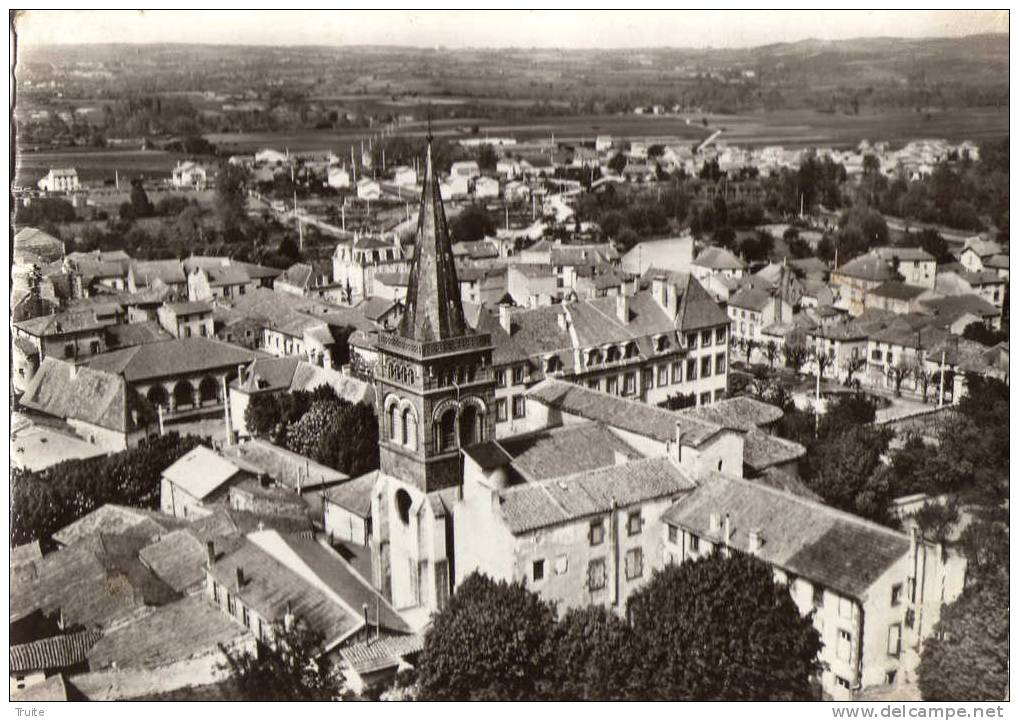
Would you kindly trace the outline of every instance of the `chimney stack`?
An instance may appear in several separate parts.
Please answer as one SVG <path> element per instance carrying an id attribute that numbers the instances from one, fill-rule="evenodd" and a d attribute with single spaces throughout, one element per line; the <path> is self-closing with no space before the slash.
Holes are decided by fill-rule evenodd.
<path id="1" fill-rule="evenodd" d="M 244 582 L 244 576 L 242 567 L 238 566 L 236 569 L 236 581 L 238 593 L 243 586 Z"/>
<path id="2" fill-rule="evenodd" d="M 368 604 L 363 602 L 362 606 L 365 628 L 365 641 L 366 643 L 370 642 L 370 630 L 368 612 Z"/>
<path id="3" fill-rule="evenodd" d="M 207 564 L 210 569 L 215 561 L 215 549 L 214 542 L 210 540 L 206 542 L 207 560 Z"/>
<path id="4" fill-rule="evenodd" d="M 724 520 L 724 540 L 727 544 L 730 541 L 732 532 L 731 519 L 730 515 L 726 512 Z"/>
<path id="5" fill-rule="evenodd" d="M 295 620 L 292 610 L 291 602 L 287 601 L 286 605 L 286 609 L 284 617 L 284 627 L 287 632 L 293 627 Z"/>
<path id="6" fill-rule="evenodd" d="M 562 311 L 557 314 L 557 323 L 559 328 L 561 332 L 567 332 L 568 330 L 566 311 Z"/>
<path id="7" fill-rule="evenodd" d="M 499 321 L 502 328 L 509 336 L 512 332 L 512 314 L 511 307 L 507 304 L 499 304 Z"/>
<path id="8" fill-rule="evenodd" d="M 629 323 L 629 297 L 621 292 L 616 298 L 616 312 L 618 321 L 625 325 Z M 621 291 L 624 289 L 621 286 Z"/>
<path id="9" fill-rule="evenodd" d="M 719 513 L 711 513 L 709 517 L 709 530 L 713 533 L 718 533 L 721 527 L 721 521 Z"/>

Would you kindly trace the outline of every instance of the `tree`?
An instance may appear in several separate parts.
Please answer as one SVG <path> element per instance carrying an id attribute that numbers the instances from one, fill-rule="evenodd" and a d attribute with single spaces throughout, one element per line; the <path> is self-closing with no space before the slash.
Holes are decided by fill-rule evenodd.
<path id="1" fill-rule="evenodd" d="M 103 505 L 110 503 L 146 508 L 158 508 L 162 471 L 201 442 L 199 438 L 171 433 L 145 441 L 138 446 L 107 456 L 83 460 L 67 460 L 40 471 L 32 471 L 16 468 L 11 473 L 11 543 L 18 545 L 38 540 L 45 541 L 55 532 Z M 147 416 L 144 412 L 140 421 L 145 422 Z"/>
<path id="2" fill-rule="evenodd" d="M 685 394 L 678 392 L 668 396 L 665 400 L 658 404 L 658 406 L 670 410 L 680 410 L 686 408 L 692 407 L 696 405 L 696 395 L 693 393 Z"/>
<path id="3" fill-rule="evenodd" d="M 1008 524 L 991 518 L 977 518 L 964 529 L 958 540 L 958 546 L 967 558 L 967 576 L 973 579 L 978 580 L 1008 571 L 1010 554 L 1009 550 L 1010 534 Z"/>
<path id="4" fill-rule="evenodd" d="M 131 184 L 130 201 L 132 212 L 134 218 L 144 218 L 153 215 L 154 209 L 146 193 L 141 180 L 133 180 Z"/>
<path id="5" fill-rule="evenodd" d="M 925 363 L 921 362 L 919 357 L 909 372 L 913 377 L 917 385 L 919 385 L 922 392 L 922 399 L 923 403 L 927 403 L 929 390 L 933 380 L 934 372 L 929 369 Z"/>
<path id="6" fill-rule="evenodd" d="M 810 618 L 801 616 L 786 586 L 775 582 L 772 569 L 758 558 L 738 552 L 717 554 L 657 570 L 647 584 L 632 594 L 626 608 L 643 655 L 639 670 L 643 699 L 668 700 L 801 700 L 816 698 L 811 681 L 820 670 L 817 657 L 822 645 Z M 733 618 L 743 619 L 734 627 Z"/>
<path id="7" fill-rule="evenodd" d="M 951 499 L 946 505 L 936 502 L 927 503 L 918 511 L 912 517 L 925 538 L 941 543 L 946 542 L 959 519 L 959 506 Z"/>
<path id="8" fill-rule="evenodd" d="M 625 620 L 602 606 L 589 606 L 585 608 L 569 610 L 557 625 L 554 636 L 555 658 L 555 674 L 552 685 L 554 697 L 561 700 L 588 701 L 638 700 L 643 698 L 638 675 L 633 672 L 640 664 L 641 652 L 636 636 Z"/>
<path id="9" fill-rule="evenodd" d="M 746 356 L 746 361 L 748 365 L 750 364 L 752 355 L 755 348 L 759 346 L 758 342 L 752 338 L 740 339 L 741 346 Z"/>
<path id="10" fill-rule="evenodd" d="M 424 647 L 418 662 L 420 696 L 421 700 L 538 700 L 548 696 L 549 682 L 555 675 L 556 660 L 553 643 L 556 620 L 555 608 L 519 583 L 498 582 L 476 572 L 466 578 L 451 596 L 446 607 L 436 615 L 425 637 Z"/>
<path id="11" fill-rule="evenodd" d="M 483 205 L 471 204 L 466 207 L 456 216 L 451 220 L 451 230 L 455 241 L 475 241 L 491 235 L 495 232 L 495 223 L 490 215 Z"/>
<path id="12" fill-rule="evenodd" d="M 787 340 L 784 345 L 783 352 L 787 366 L 792 368 L 797 374 L 809 358 L 811 354 L 810 350 L 802 343 L 797 341 Z"/>
<path id="13" fill-rule="evenodd" d="M 824 351 L 818 352 L 817 348 L 810 351 L 810 358 L 816 364 L 818 374 L 823 378 L 826 370 L 834 365 L 835 357 L 833 351 Z"/>
<path id="14" fill-rule="evenodd" d="M 901 358 L 897 362 L 886 367 L 885 371 L 886 375 L 893 384 L 896 397 L 901 396 L 901 387 L 904 380 L 910 376 L 915 369 Z"/>
<path id="15" fill-rule="evenodd" d="M 218 666 L 219 670 L 228 671 L 243 699 L 249 701 L 329 701 L 339 699 L 343 685 L 342 676 L 318 659 L 322 649 L 323 637 L 299 620 L 288 628 L 280 623 L 274 626 L 271 644 L 258 643 L 256 654 L 221 647 L 227 662 Z"/>
<path id="16" fill-rule="evenodd" d="M 927 701 L 986 701 L 1004 699 L 1008 693 L 1009 603 L 1008 576 L 1002 573 L 968 588 L 956 601 L 944 607 L 939 622 L 935 625 L 932 636 L 925 642 L 918 671 L 918 682 L 922 697 Z"/>
<path id="17" fill-rule="evenodd" d="M 953 263 L 955 259 L 951 252 L 945 239 L 937 230 L 931 229 L 923 229 L 916 237 L 916 242 L 919 247 L 934 257 L 938 264 L 949 263 Z"/>
<path id="18" fill-rule="evenodd" d="M 891 480 L 886 474 L 876 473 L 883 468 L 882 456 L 888 448 L 887 432 L 860 425 L 827 436 L 821 435 L 817 443 L 811 449 L 809 463 L 812 474 L 806 483 L 828 503 L 836 507 L 879 522 L 886 522 L 888 503 L 892 495 Z M 826 418 L 832 414 L 830 408 Z"/>
<path id="19" fill-rule="evenodd" d="M 494 148 L 491 144 L 485 144 L 480 147 L 478 155 L 478 162 L 480 170 L 495 171 L 498 160 L 498 156 Z"/>
<path id="20" fill-rule="evenodd" d="M 608 162 L 608 167 L 617 174 L 621 174 L 627 163 L 625 156 L 621 153 L 617 152 Z"/>
<path id="21" fill-rule="evenodd" d="M 1007 332 L 989 329 L 983 322 L 975 321 L 966 326 L 963 331 L 962 338 L 988 346 L 993 346 L 1008 341 L 1008 336 Z"/>
<path id="22" fill-rule="evenodd" d="M 221 166 L 216 178 L 216 186 L 215 203 L 216 211 L 225 230 L 239 226 L 245 218 L 246 206 L 245 186 L 248 178 L 246 169 L 242 166 L 227 163 Z M 290 175 L 284 174 L 288 179 Z"/>
<path id="23" fill-rule="evenodd" d="M 845 365 L 846 371 L 847 373 L 845 383 L 846 386 L 853 386 L 854 374 L 866 367 L 867 361 L 865 356 L 861 355 L 859 356 L 855 356 L 850 358 Z"/>
<path id="24" fill-rule="evenodd" d="M 770 340 L 763 345 L 761 349 L 765 356 L 768 362 L 769 368 L 773 368 L 776 359 L 779 353 L 779 349 L 777 345 L 774 341 Z"/>

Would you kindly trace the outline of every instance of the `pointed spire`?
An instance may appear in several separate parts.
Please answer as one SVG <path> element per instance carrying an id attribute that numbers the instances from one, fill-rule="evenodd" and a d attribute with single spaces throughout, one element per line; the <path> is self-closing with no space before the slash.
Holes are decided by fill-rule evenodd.
<path id="1" fill-rule="evenodd" d="M 463 336 L 469 333 L 464 317 L 450 236 L 442 202 L 438 180 L 433 164 L 430 137 L 427 146 L 414 256 L 411 264 L 405 308 L 398 335 L 423 342 Z"/>

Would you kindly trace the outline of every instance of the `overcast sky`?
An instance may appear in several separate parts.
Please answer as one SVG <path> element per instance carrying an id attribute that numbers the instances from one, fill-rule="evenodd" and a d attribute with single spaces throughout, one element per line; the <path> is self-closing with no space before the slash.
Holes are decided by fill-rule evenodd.
<path id="1" fill-rule="evenodd" d="M 813 38 L 836 39 L 871 36 L 926 37 L 1008 31 L 1008 11 L 486 11 L 153 11 L 52 11 L 32 10 L 20 16 L 17 22 L 19 41 L 25 45 L 112 42 L 150 43 L 159 42 L 271 45 L 350 45 L 375 44 L 460 47 L 552 47 L 575 48 L 705 47 L 743 47 Z"/>

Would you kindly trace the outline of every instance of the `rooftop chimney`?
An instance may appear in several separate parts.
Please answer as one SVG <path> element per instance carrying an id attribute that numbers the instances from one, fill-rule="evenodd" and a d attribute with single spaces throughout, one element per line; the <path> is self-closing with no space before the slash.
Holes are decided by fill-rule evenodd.
<path id="1" fill-rule="evenodd" d="M 499 307 L 499 321 L 502 328 L 507 334 L 512 335 L 512 314 L 511 307 L 507 304 L 501 304 Z"/>
<path id="2" fill-rule="evenodd" d="M 562 311 L 557 314 L 557 321 L 560 331 L 564 332 L 568 332 L 568 321 L 567 316 L 565 311 Z"/>
<path id="3" fill-rule="evenodd" d="M 365 628 L 365 641 L 366 643 L 370 642 L 370 630 L 368 612 L 368 604 L 363 602 L 362 606 Z"/>
<path id="4" fill-rule="evenodd" d="M 244 582 L 244 576 L 242 567 L 238 566 L 236 569 L 236 576 L 237 590 L 240 591 L 243 586 Z"/>
<path id="5" fill-rule="evenodd" d="M 291 602 L 287 600 L 285 613 L 284 618 L 284 628 L 287 632 L 294 626 L 295 618 L 292 609 Z"/>
<path id="6" fill-rule="evenodd" d="M 712 533 L 716 533 L 720 530 L 721 526 L 721 519 L 720 514 L 716 513 L 711 513 L 709 517 L 709 529 Z"/>
<path id="7" fill-rule="evenodd" d="M 616 297 L 616 312 L 618 321 L 625 325 L 629 323 L 629 297 L 624 293 L 622 293 Z"/>
<path id="8" fill-rule="evenodd" d="M 724 525 L 723 538 L 726 543 L 730 541 L 732 533 L 731 519 L 730 515 L 726 512 L 724 519 Z"/>
<path id="9" fill-rule="evenodd" d="M 207 559 L 207 563 L 210 568 L 214 564 L 215 560 L 215 549 L 214 542 L 210 540 L 206 542 Z"/>

